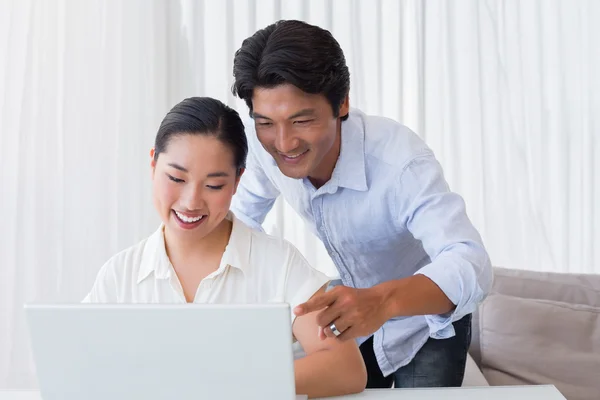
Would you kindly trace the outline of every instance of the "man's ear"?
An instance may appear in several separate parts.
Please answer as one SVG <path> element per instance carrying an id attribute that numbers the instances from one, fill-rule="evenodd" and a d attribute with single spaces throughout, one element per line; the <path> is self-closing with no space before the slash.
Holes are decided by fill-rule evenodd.
<path id="1" fill-rule="evenodd" d="M 234 195 L 237 191 L 237 190 L 241 177 L 245 171 L 245 168 L 240 168 L 239 172 L 236 178 L 234 190 Z"/>
<path id="2" fill-rule="evenodd" d="M 151 176 L 153 179 L 154 175 L 156 166 L 155 153 L 155 149 L 154 147 L 150 149 L 151 165 Z"/>
<path id="3" fill-rule="evenodd" d="M 345 117 L 349 112 L 349 106 L 350 108 L 349 101 L 349 95 L 347 94 L 342 103 L 340 107 L 339 113 L 339 117 Z"/>

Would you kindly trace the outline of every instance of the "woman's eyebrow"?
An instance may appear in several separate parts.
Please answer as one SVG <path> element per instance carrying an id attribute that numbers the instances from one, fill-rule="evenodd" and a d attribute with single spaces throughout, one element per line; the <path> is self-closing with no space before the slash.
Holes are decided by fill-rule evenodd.
<path id="1" fill-rule="evenodd" d="M 186 172 L 187 174 L 188 170 L 187 169 L 175 163 L 168 163 L 167 165 L 172 167 L 183 172 Z"/>
<path id="2" fill-rule="evenodd" d="M 208 174 L 207 177 L 211 178 L 218 177 L 229 177 L 229 174 L 226 172 L 213 172 Z"/>

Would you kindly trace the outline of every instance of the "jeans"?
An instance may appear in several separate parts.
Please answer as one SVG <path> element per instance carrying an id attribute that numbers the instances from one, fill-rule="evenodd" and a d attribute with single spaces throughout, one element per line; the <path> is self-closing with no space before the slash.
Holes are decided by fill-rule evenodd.
<path id="1" fill-rule="evenodd" d="M 373 337 L 371 337 L 360 346 L 361 352 L 367 368 L 368 375 L 367 388 L 391 388 L 393 383 L 395 388 L 430 387 L 458 387 L 462 385 L 468 349 L 471 341 L 471 313 L 453 323 L 456 335 L 447 339 L 437 339 L 429 338 L 410 363 L 400 368 L 389 376 L 384 377 L 377 363 L 373 348 Z"/>

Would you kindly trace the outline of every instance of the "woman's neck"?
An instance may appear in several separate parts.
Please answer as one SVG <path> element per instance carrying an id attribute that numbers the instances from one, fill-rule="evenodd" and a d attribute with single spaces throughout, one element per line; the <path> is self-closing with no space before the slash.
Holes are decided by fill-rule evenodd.
<path id="1" fill-rule="evenodd" d="M 181 286 L 186 302 L 194 302 L 198 288 L 202 280 L 218 269 L 230 238 L 232 227 L 232 222 L 225 219 L 208 235 L 200 240 L 184 240 L 180 237 L 175 237 L 172 232 L 165 228 L 165 248 L 169 259 Z"/>
<path id="2" fill-rule="evenodd" d="M 202 239 L 198 240 L 184 240 L 180 237 L 176 237 L 170 230 L 165 227 L 164 235 L 165 239 L 165 246 L 169 259 L 174 267 L 181 264 L 185 265 L 194 264 L 204 264 L 202 262 L 217 256 L 219 260 L 222 256 L 229 241 L 232 228 L 232 222 L 225 218 L 215 229 Z"/>

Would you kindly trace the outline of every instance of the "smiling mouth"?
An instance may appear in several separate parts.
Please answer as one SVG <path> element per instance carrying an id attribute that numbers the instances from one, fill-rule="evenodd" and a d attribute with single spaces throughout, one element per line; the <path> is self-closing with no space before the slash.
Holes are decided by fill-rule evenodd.
<path id="1" fill-rule="evenodd" d="M 206 215 L 202 215 L 194 216 L 195 217 L 188 216 L 175 210 L 173 210 L 176 216 L 180 221 L 181 222 L 185 224 L 193 224 L 198 222 L 202 220 L 205 216 Z"/>
<path id="2" fill-rule="evenodd" d="M 309 150 L 306 150 L 303 152 L 291 155 L 288 155 L 281 153 L 278 152 L 282 159 L 289 162 L 293 162 L 298 160 L 303 156 L 308 153 Z"/>

